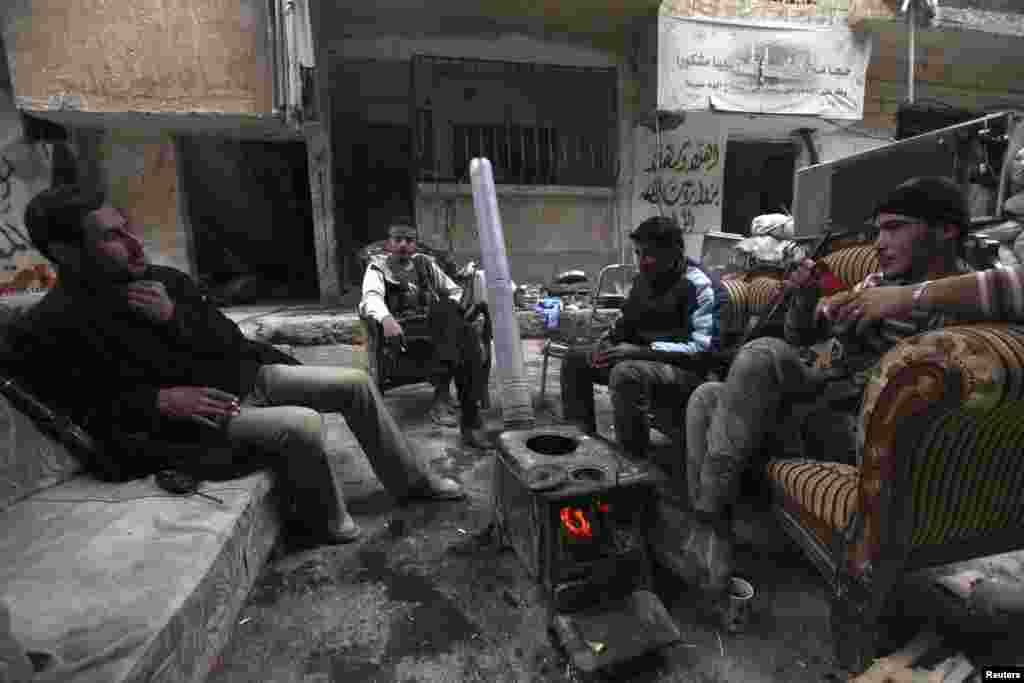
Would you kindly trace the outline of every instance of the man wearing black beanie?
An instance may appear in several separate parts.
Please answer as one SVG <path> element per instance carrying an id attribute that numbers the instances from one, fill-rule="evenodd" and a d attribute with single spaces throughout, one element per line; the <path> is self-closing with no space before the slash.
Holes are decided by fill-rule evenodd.
<path id="1" fill-rule="evenodd" d="M 869 372 L 884 354 L 901 340 L 956 320 L 956 316 L 916 307 L 907 315 L 876 320 L 872 325 L 857 324 L 857 315 L 836 316 L 833 303 L 851 295 L 845 292 L 823 300 L 820 295 L 820 279 L 814 263 L 806 260 L 784 285 L 794 291 L 785 324 L 785 340 L 765 337 L 748 342 L 737 354 L 725 382 L 706 382 L 695 391 L 686 410 L 687 484 L 693 515 L 681 539 L 665 539 L 667 547 L 682 548 L 679 554 L 672 552 L 662 558 L 673 570 L 713 594 L 725 589 L 732 570 L 731 508 L 736 499 L 739 477 L 793 404 L 830 397 L 829 410 L 855 414 Z M 916 303 L 932 281 L 971 271 L 960 257 L 969 219 L 966 200 L 959 186 L 944 177 L 921 177 L 906 181 L 881 200 L 869 218 L 879 230 L 876 245 L 881 270 L 857 285 L 852 292 L 895 286 L 912 287 Z M 853 458 L 859 445 L 855 429 L 840 430 L 849 442 L 828 445 L 834 453 L 846 453 L 830 460 Z M 821 354 L 809 353 L 808 347 L 821 341 L 829 342 Z"/>

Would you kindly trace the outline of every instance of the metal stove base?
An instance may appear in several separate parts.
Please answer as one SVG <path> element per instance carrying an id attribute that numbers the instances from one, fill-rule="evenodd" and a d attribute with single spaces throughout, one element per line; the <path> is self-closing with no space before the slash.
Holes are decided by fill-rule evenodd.
<path id="1" fill-rule="evenodd" d="M 589 609 L 569 614 L 553 613 L 551 625 L 556 637 L 577 668 L 587 673 L 604 669 L 665 647 L 681 640 L 681 633 L 658 597 L 650 591 L 639 590 L 619 598 L 603 602 Z"/>

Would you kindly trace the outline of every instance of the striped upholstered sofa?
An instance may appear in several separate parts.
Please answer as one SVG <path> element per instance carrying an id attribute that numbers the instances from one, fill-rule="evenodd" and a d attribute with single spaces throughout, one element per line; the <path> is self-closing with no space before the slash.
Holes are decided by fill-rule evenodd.
<path id="1" fill-rule="evenodd" d="M 944 328 L 911 338 L 888 352 L 872 373 L 859 413 L 865 442 L 855 465 L 807 459 L 772 459 L 767 468 L 776 513 L 788 535 L 796 541 L 831 584 L 834 591 L 832 622 L 839 657 L 856 670 L 868 666 L 875 650 L 877 621 L 888 595 L 908 572 L 1024 548 L 1024 325 L 982 323 Z M 825 257 L 843 282 L 851 284 L 876 267 L 869 247 L 852 247 Z"/>

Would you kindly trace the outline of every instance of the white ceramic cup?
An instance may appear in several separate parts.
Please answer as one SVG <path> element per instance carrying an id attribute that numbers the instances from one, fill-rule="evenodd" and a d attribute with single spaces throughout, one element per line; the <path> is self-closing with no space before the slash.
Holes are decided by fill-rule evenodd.
<path id="1" fill-rule="evenodd" d="M 730 577 L 723 606 L 722 620 L 724 629 L 731 633 L 742 632 L 747 625 L 755 592 L 753 585 L 746 580 L 738 577 Z"/>

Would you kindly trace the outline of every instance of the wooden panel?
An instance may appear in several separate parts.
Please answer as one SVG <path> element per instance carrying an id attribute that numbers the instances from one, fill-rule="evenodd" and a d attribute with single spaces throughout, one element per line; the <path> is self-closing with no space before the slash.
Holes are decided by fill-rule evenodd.
<path id="1" fill-rule="evenodd" d="M 851 0 L 666 0 L 661 4 L 660 13 L 678 16 L 734 17 L 739 18 L 773 20 L 790 20 L 804 22 L 815 20 L 841 20 L 845 17 Z"/>
<path id="2" fill-rule="evenodd" d="M 917 82 L 915 89 L 917 98 L 937 100 L 952 106 L 973 110 L 1016 108 L 1024 107 L 1024 92 L 1013 93 L 999 90 L 990 91 L 946 85 L 941 83 Z M 893 109 L 906 99 L 906 83 L 902 81 L 876 81 L 873 89 L 883 103 L 892 103 Z"/>
<path id="3" fill-rule="evenodd" d="M 158 0 L 47 2 L 16 0 L 9 5 L 2 33 L 10 55 L 15 94 L 24 108 L 41 111 L 66 108 L 97 112 L 142 111 L 169 113 L 202 112 L 211 113 L 256 114 L 272 112 L 272 69 L 267 47 L 267 4 L 261 0 L 185 0 L 169 3 Z"/>
<path id="4" fill-rule="evenodd" d="M 863 121 L 864 127 L 871 130 L 882 131 L 895 131 L 897 123 L 895 113 L 876 113 L 871 115 L 865 114 Z"/>
<path id="5" fill-rule="evenodd" d="M 850 27 L 859 28 L 866 20 L 891 20 L 900 16 L 898 11 L 899 5 L 898 0 L 850 0 L 847 20 Z"/>
<path id="6" fill-rule="evenodd" d="M 921 33 L 917 42 L 916 74 L 919 81 L 932 81 L 980 89 L 1024 90 L 1021 80 L 1022 71 L 1019 62 L 1005 57 L 1015 54 L 1024 54 L 1024 40 L 1005 36 L 991 36 L 974 33 L 957 33 L 936 31 Z M 903 26 L 879 28 L 867 78 L 905 81 L 909 54 L 908 37 Z"/>
<path id="7" fill-rule="evenodd" d="M 306 139 L 309 169 L 311 199 L 313 206 L 315 249 L 319 284 L 320 298 L 324 303 L 335 302 L 341 297 L 341 267 L 337 245 L 334 211 L 333 189 L 334 185 L 331 145 L 324 125 L 320 123 L 305 125 L 304 132 Z"/>

